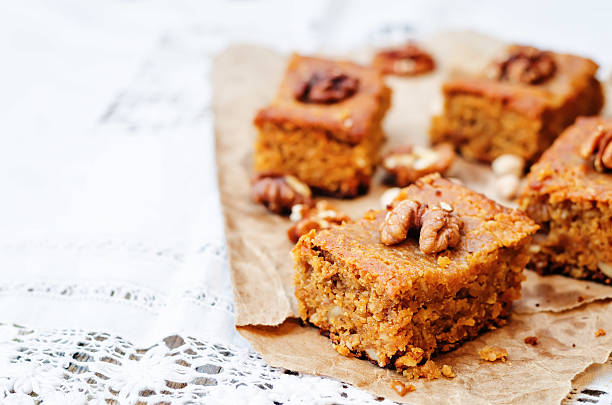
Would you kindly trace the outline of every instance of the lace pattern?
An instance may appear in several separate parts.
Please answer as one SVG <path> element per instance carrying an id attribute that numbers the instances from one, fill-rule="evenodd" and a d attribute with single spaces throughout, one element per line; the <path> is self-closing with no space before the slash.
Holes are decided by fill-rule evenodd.
<path id="1" fill-rule="evenodd" d="M 154 404 L 164 403 L 181 404 L 213 404 L 242 403 L 248 399 L 249 403 L 262 404 L 390 404 L 390 401 L 375 397 L 363 391 L 332 379 L 310 376 L 268 366 L 257 353 L 251 350 L 220 343 L 214 343 L 177 335 L 169 336 L 148 348 L 140 348 L 120 337 L 102 332 L 91 332 L 73 329 L 45 329 L 35 330 L 15 325 L 0 324 L 0 367 L 0 404 Z M 605 403 L 611 396 L 607 390 L 607 381 L 591 381 L 588 385 L 572 390 L 564 403 Z M 612 361 L 608 361 L 602 368 L 612 369 Z"/>
<path id="2" fill-rule="evenodd" d="M 252 350 L 175 335 L 167 337 L 148 348 L 139 348 L 120 337 L 104 333 L 70 329 L 54 330 L 34 330 L 14 325 L 0 325 L 0 339 L 4 342 L 0 347 L 0 399 L 7 404 L 83 404 L 87 403 L 136 404 L 240 403 L 247 398 L 253 403 L 271 404 L 276 403 L 361 403 L 370 404 L 389 403 L 348 385 L 329 379 L 306 376 L 269 366 Z"/>

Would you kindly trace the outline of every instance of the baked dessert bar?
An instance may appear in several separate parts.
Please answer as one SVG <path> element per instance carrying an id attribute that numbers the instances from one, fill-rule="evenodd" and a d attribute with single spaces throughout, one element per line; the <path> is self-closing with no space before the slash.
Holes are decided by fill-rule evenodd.
<path id="1" fill-rule="evenodd" d="M 254 121 L 258 131 L 255 147 L 255 171 L 294 175 L 318 192 L 343 197 L 353 197 L 367 190 L 374 169 L 379 159 L 379 150 L 384 138 L 381 122 L 390 104 L 391 91 L 385 84 L 380 71 L 352 63 L 292 55 L 286 73 L 275 98 L 270 105 L 259 111 Z"/>
<path id="2" fill-rule="evenodd" d="M 535 48 L 515 45 L 509 48 L 502 59 L 493 63 L 482 77 L 457 78 L 444 84 L 443 91 L 445 100 L 443 113 L 433 118 L 430 130 L 430 137 L 433 143 L 452 142 L 463 156 L 470 159 L 488 162 L 503 154 L 511 154 L 523 157 L 529 163 L 534 162 L 539 156 L 567 126 L 571 125 L 577 116 L 597 115 L 603 104 L 603 95 L 600 82 L 594 77 L 599 65 L 588 59 L 572 55 L 541 51 Z"/>
<path id="3" fill-rule="evenodd" d="M 536 235 L 531 249 L 533 256 L 529 266 L 541 274 L 558 273 L 581 279 L 587 279 L 608 284 L 612 282 L 612 120 L 595 117 L 585 118 L 579 117 L 575 124 L 567 129 L 542 156 L 540 160 L 532 167 L 519 200 L 520 207 L 541 226 L 541 231 Z"/>
<path id="4" fill-rule="evenodd" d="M 537 227 L 523 212 L 506 208 L 463 186 L 442 178 L 439 174 L 432 174 L 403 189 L 387 210 L 368 212 L 361 220 L 302 236 L 292 251 L 296 271 L 295 282 L 300 317 L 328 334 L 338 352 L 344 355 L 364 356 L 381 366 L 393 366 L 409 375 L 411 367 L 426 363 L 432 354 L 451 350 L 489 326 L 500 325 L 510 313 L 512 301 L 520 297 L 523 269 L 528 260 L 527 247 Z M 403 218 L 417 226 L 404 229 L 403 238 L 387 240 L 389 236 L 399 236 L 383 226 L 393 224 L 402 209 L 411 206 L 419 207 Z M 420 235 L 414 232 L 420 227 Z"/>

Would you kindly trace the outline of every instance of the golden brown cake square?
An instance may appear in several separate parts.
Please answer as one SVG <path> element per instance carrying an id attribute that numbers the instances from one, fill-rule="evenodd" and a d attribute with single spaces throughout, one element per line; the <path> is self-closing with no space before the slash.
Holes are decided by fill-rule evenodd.
<path id="1" fill-rule="evenodd" d="M 389 210 L 409 200 L 419 201 L 422 206 L 439 207 L 452 211 L 462 222 L 460 238 L 455 246 L 432 254 L 424 254 L 419 238 L 409 234 L 403 242 L 390 246 L 381 243 L 380 224 L 389 218 L 388 211 L 370 211 L 361 220 L 318 232 L 312 231 L 300 238 L 292 252 L 296 270 L 295 284 L 300 317 L 328 334 L 338 353 L 366 357 L 381 366 L 393 366 L 411 376 L 410 367 L 425 364 L 433 353 L 451 350 L 466 340 L 471 339 L 488 327 L 503 324 L 504 318 L 510 314 L 512 301 L 519 298 L 524 267 L 528 260 L 527 247 L 538 227 L 522 212 L 504 207 L 465 187 L 442 178 L 437 174 L 424 177 L 401 191 Z"/>
<path id="2" fill-rule="evenodd" d="M 600 83 L 595 76 L 598 65 L 591 60 L 577 56 L 544 51 L 524 46 L 511 46 L 501 60 L 493 63 L 483 76 L 453 79 L 444 84 L 443 91 L 445 101 L 442 114 L 433 118 L 430 130 L 430 138 L 433 143 L 452 142 L 462 155 L 470 159 L 488 162 L 503 154 L 519 155 L 528 162 L 534 162 L 539 156 L 567 126 L 571 125 L 577 116 L 597 115 L 603 104 L 603 95 Z"/>
<path id="3" fill-rule="evenodd" d="M 381 73 L 374 69 L 343 61 L 334 61 L 318 58 L 293 55 L 290 60 L 283 80 L 276 96 L 272 103 L 258 112 L 254 121 L 258 131 L 255 147 L 255 171 L 259 173 L 274 173 L 294 175 L 316 191 L 342 197 L 353 197 L 367 190 L 374 169 L 379 159 L 379 150 L 384 138 L 381 122 L 390 104 L 391 91 L 384 83 Z"/>
<path id="4" fill-rule="evenodd" d="M 520 207 L 542 227 L 535 237 L 531 249 L 533 256 L 529 266 L 541 274 L 557 273 L 581 279 L 587 279 L 608 284 L 612 283 L 612 120 L 596 117 L 587 118 L 579 117 L 574 125 L 565 131 L 532 167 L 519 200 Z"/>

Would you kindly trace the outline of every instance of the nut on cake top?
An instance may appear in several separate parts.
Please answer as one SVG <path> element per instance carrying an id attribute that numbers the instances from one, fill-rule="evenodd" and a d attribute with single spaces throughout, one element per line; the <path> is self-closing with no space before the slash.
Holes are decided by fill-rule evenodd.
<path id="1" fill-rule="evenodd" d="M 564 54 L 547 51 L 539 51 L 532 47 L 513 45 L 508 48 L 505 56 L 491 63 L 482 77 L 464 78 L 458 78 L 447 82 L 444 86 L 444 91 L 451 93 L 464 93 L 482 95 L 492 99 L 500 99 L 510 108 L 529 116 L 538 117 L 543 113 L 546 108 L 555 108 L 562 105 L 576 95 L 576 92 L 592 80 L 598 69 L 598 65 L 590 59 L 570 54 Z M 508 72 L 512 72 L 512 66 L 521 60 L 515 55 L 521 55 L 525 49 L 531 50 L 539 55 L 544 55 L 554 68 L 549 68 L 541 78 L 531 81 L 527 79 L 512 79 Z M 537 70 L 538 60 L 534 60 L 529 67 L 529 61 L 520 65 L 528 65 L 522 69 L 523 74 L 529 72 L 531 65 L 533 70 Z"/>
<path id="2" fill-rule="evenodd" d="M 549 195 L 549 199 L 553 202 L 568 199 L 574 202 L 591 201 L 612 203 L 612 167 L 606 167 L 611 162 L 606 160 L 606 156 L 612 156 L 612 119 L 597 117 L 579 117 L 573 126 L 568 128 L 542 156 L 538 162 L 531 168 L 523 194 L 529 194 L 535 192 L 540 195 Z"/>
<path id="3" fill-rule="evenodd" d="M 444 84 L 443 91 L 445 99 L 444 110 L 440 115 L 433 117 L 429 135 L 433 143 L 451 142 L 466 158 L 487 162 L 505 154 L 518 155 L 529 163 L 533 163 L 564 129 L 573 123 L 576 117 L 594 115 L 599 112 L 603 104 L 603 90 L 595 75 L 599 65 L 589 59 L 578 56 L 536 49 L 532 47 L 515 45 L 508 48 L 503 56 L 492 62 L 480 76 L 455 78 Z"/>
<path id="4" fill-rule="evenodd" d="M 400 192 L 393 204 L 410 198 L 432 206 L 450 206 L 463 223 L 459 242 L 455 246 L 434 254 L 425 254 L 419 248 L 418 236 L 409 237 L 402 243 L 390 246 L 381 243 L 379 228 L 386 215 L 386 211 L 371 212 L 359 221 L 308 235 L 298 242 L 296 249 L 314 247 L 342 260 L 346 265 L 358 272 L 361 279 L 377 284 L 389 295 L 395 297 L 407 292 L 416 297 L 432 294 L 430 287 L 437 286 L 436 294 L 451 295 L 480 273 L 480 266 L 498 257 L 502 249 L 520 249 L 539 227 L 522 212 L 501 206 L 483 195 L 436 175 L 431 175 L 423 178 Z"/>
<path id="5" fill-rule="evenodd" d="M 309 57 L 293 54 L 290 59 L 286 72 L 275 98 L 269 106 L 259 111 L 255 119 L 255 125 L 260 126 L 269 121 L 278 125 L 289 125 L 328 131 L 337 140 L 351 144 L 357 144 L 372 131 L 372 126 L 379 122 L 380 106 L 389 95 L 390 90 L 385 85 L 381 73 L 374 69 L 345 61 L 334 61 L 313 57 Z"/>

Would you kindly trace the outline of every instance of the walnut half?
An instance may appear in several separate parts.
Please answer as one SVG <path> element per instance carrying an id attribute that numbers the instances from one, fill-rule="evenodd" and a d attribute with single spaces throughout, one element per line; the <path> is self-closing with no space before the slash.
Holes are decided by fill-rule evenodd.
<path id="1" fill-rule="evenodd" d="M 293 206 L 297 204 L 308 205 L 312 204 L 310 188 L 295 177 L 290 175 L 264 174 L 260 174 L 253 179 L 251 193 L 252 200 L 263 205 L 269 210 L 277 214 L 286 215 L 290 213 Z"/>
<path id="2" fill-rule="evenodd" d="M 460 240 L 463 222 L 453 211 L 452 206 L 441 202 L 439 206 L 429 206 L 414 200 L 409 199 L 398 202 L 387 214 L 380 226 L 380 232 L 381 242 L 386 245 L 393 245 L 404 241 L 407 237 L 410 230 L 415 229 L 420 229 L 419 240 L 419 248 L 423 253 L 430 254 L 436 253 L 457 245 Z"/>
<path id="3" fill-rule="evenodd" d="M 359 85 L 359 79 L 334 69 L 335 70 L 322 70 L 313 73 L 308 80 L 301 83 L 296 90 L 295 95 L 296 99 L 302 102 L 307 103 L 330 104 L 339 102 L 352 96 L 357 92 Z"/>
<path id="4" fill-rule="evenodd" d="M 556 71 L 556 63 L 551 53 L 546 51 L 541 51 L 537 48 L 526 46 L 515 46 L 510 49 L 509 55 L 503 60 L 496 62 L 492 67 L 490 72 L 492 77 L 496 80 L 535 85 L 544 82 L 553 77 Z"/>
<path id="5" fill-rule="evenodd" d="M 593 164 L 596 171 L 601 172 L 612 169 L 612 129 L 606 129 L 600 124 L 595 131 L 582 146 L 580 153 L 583 158 L 588 159 L 593 155 Z"/>
<path id="6" fill-rule="evenodd" d="M 423 217 L 419 240 L 419 247 L 421 251 L 428 254 L 435 253 L 445 250 L 449 247 L 453 247 L 457 245 L 461 236 L 460 232 L 463 224 L 461 220 L 456 214 L 441 207 L 430 207 L 425 212 Z"/>

